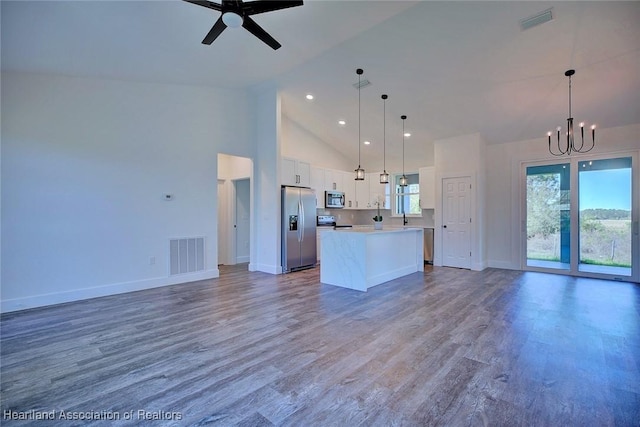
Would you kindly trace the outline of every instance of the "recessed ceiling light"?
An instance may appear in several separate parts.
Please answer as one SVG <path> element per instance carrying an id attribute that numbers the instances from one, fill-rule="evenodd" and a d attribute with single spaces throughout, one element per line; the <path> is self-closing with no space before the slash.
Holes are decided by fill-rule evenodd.
<path id="1" fill-rule="evenodd" d="M 342 120 L 340 120 L 339 119 L 338 124 L 342 126 L 346 125 L 346 121 Z"/>
<path id="2" fill-rule="evenodd" d="M 372 143 L 369 141 L 364 141 L 364 143 L 363 141 L 364 145 L 369 145 Z"/>
<path id="3" fill-rule="evenodd" d="M 311 94 L 307 94 L 306 97 L 307 100 L 313 100 L 314 98 L 315 97 Z"/>
<path id="4" fill-rule="evenodd" d="M 410 137 L 411 135 L 411 133 L 407 132 L 405 133 L 404 134 L 405 137 Z"/>

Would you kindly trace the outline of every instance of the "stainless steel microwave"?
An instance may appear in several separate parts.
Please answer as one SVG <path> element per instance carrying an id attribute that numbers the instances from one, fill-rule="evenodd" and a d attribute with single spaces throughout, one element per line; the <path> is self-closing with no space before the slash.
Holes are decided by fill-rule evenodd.
<path id="1" fill-rule="evenodd" d="M 344 208 L 345 202 L 345 196 L 344 192 L 336 191 L 325 191 L 325 208 Z"/>

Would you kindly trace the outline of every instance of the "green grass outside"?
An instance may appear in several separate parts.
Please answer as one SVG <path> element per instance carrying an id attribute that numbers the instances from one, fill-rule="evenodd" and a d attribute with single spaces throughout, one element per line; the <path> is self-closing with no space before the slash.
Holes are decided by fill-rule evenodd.
<path id="1" fill-rule="evenodd" d="M 585 264 L 616 267 L 622 267 L 631 268 L 631 264 L 629 263 L 620 263 L 612 261 L 604 260 L 585 259 L 581 259 L 579 263 Z"/>
<path id="2" fill-rule="evenodd" d="M 542 254 L 527 254 L 527 259 L 531 260 L 550 261 L 555 261 L 559 263 L 560 259 L 559 257 L 555 257 Z"/>

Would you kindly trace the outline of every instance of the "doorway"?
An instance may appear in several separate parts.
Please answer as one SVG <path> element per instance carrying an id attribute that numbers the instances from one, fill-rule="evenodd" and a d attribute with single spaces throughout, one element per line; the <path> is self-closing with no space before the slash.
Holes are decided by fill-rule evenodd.
<path id="1" fill-rule="evenodd" d="M 234 265 L 247 263 L 246 270 L 251 257 L 252 221 L 253 216 L 252 187 L 253 161 L 249 158 L 218 153 L 218 204 L 217 208 L 218 228 L 218 265 Z M 222 275 L 226 270 L 220 270 Z"/>
<path id="2" fill-rule="evenodd" d="M 466 177 L 443 178 L 442 183 L 442 202 L 443 234 L 442 240 L 443 262 L 443 266 L 471 269 L 471 177 Z"/>
<path id="3" fill-rule="evenodd" d="M 523 165 L 524 183 L 524 249 L 523 269 L 551 271 L 574 275 L 637 281 L 639 276 L 638 253 L 639 248 L 638 225 L 637 154 L 630 154 L 610 157 L 575 158 L 553 163 Z"/>
<path id="4" fill-rule="evenodd" d="M 250 259 L 250 179 L 233 180 L 234 186 L 235 200 L 234 207 L 235 213 L 234 217 L 235 245 L 235 263 L 248 263 Z"/>

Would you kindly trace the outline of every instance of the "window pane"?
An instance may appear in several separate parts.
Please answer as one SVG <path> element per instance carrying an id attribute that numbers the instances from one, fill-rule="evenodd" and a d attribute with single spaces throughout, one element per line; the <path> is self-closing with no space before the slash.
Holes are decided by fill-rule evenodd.
<path id="1" fill-rule="evenodd" d="M 561 164 L 531 167 L 527 167 L 527 186 L 526 190 L 527 212 L 527 266 L 563 269 L 570 269 L 570 238 L 569 183 L 569 164 Z"/>
<path id="2" fill-rule="evenodd" d="M 579 271 L 631 276 L 632 245 L 631 212 L 632 181 L 631 176 L 631 158 L 620 158 L 579 162 L 579 192 L 580 248 Z"/>
<path id="3" fill-rule="evenodd" d="M 396 198 L 396 214 L 400 215 L 404 214 L 409 215 L 416 215 L 421 213 L 421 210 L 419 204 L 420 199 L 419 194 L 398 194 Z"/>
<path id="4" fill-rule="evenodd" d="M 406 174 L 408 185 L 403 187 L 399 185 L 402 174 L 396 175 L 394 177 L 395 191 L 395 201 L 394 213 L 397 215 L 418 215 L 422 213 L 419 204 L 420 200 L 419 175 L 416 173 Z"/>

